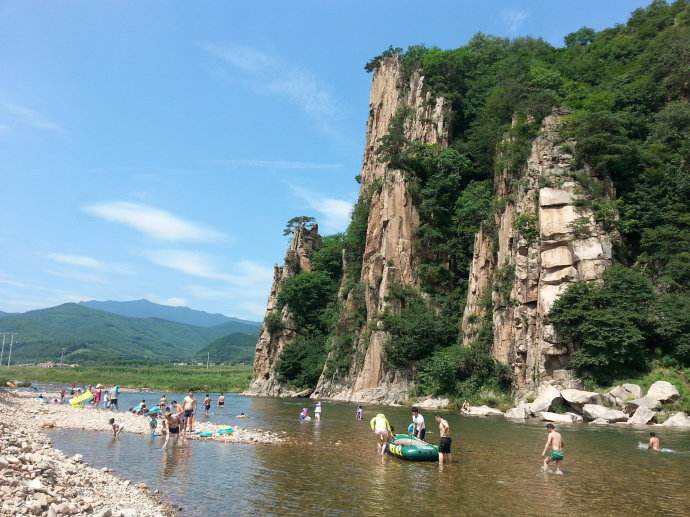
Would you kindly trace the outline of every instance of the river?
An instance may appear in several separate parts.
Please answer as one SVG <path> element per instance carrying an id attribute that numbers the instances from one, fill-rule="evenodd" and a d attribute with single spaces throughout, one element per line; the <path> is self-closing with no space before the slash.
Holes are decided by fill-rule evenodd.
<path id="1" fill-rule="evenodd" d="M 116 442 L 107 433 L 59 431 L 49 433 L 56 447 L 68 454 L 80 453 L 92 466 L 112 468 L 117 474 L 160 490 L 164 498 L 183 509 L 182 514 L 191 516 L 258 515 L 284 516 L 301 515 L 410 515 L 416 513 L 442 515 L 509 515 L 514 516 L 555 515 L 690 515 L 690 433 L 659 428 L 663 446 L 678 451 L 674 453 L 653 453 L 639 448 L 638 443 L 646 441 L 648 430 L 584 425 L 561 426 L 566 446 L 564 476 L 542 474 L 540 454 L 546 437 L 543 423 L 513 423 L 500 418 L 467 418 L 452 412 L 446 414 L 453 436 L 453 464 L 440 469 L 438 464 L 406 462 L 389 456 L 382 458 L 375 456 L 375 440 L 367 421 L 380 409 L 365 405 L 365 422 L 356 421 L 354 404 L 324 402 L 323 421 L 300 423 L 296 417 L 304 404 L 313 411 L 312 401 L 256 398 L 228 395 L 225 409 L 213 408 L 210 421 L 288 432 L 288 445 L 246 445 L 191 441 L 175 449 L 161 450 L 161 440 L 125 433 Z M 411 418 L 406 408 L 380 408 L 400 432 L 406 428 Z M 121 394 L 121 405 L 126 408 L 145 398 L 150 405 L 158 402 L 158 392 Z M 428 428 L 433 432 L 427 440 L 438 441 L 432 411 L 425 413 Z M 244 411 L 250 418 L 241 421 L 234 417 Z M 182 395 L 168 395 L 169 401 Z"/>

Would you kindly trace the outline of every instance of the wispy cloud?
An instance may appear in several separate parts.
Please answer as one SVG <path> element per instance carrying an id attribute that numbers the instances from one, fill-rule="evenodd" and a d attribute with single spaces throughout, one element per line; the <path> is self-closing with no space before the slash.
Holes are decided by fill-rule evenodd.
<path id="1" fill-rule="evenodd" d="M 306 202 L 310 208 L 318 213 L 318 218 L 324 230 L 329 231 L 343 231 L 347 226 L 349 222 L 353 206 L 353 202 L 345 200 L 328 197 L 294 185 L 289 185 L 294 194 Z"/>
<path id="2" fill-rule="evenodd" d="M 128 202 L 117 201 L 91 204 L 83 207 L 84 211 L 91 215 L 105 220 L 124 224 L 148 236 L 161 241 L 180 242 L 208 242 L 224 240 L 226 236 L 222 233 L 207 226 L 184 219 L 166 211 L 147 205 Z"/>
<path id="3" fill-rule="evenodd" d="M 294 161 L 272 160 L 231 159 L 226 160 L 211 160 L 211 164 L 233 167 L 255 168 L 276 169 L 314 170 L 335 169 L 342 168 L 344 164 Z"/>
<path id="4" fill-rule="evenodd" d="M 162 249 L 145 251 L 144 256 L 153 263 L 188 275 L 204 279 L 221 281 L 234 286 L 249 287 L 270 282 L 272 278 L 272 270 L 256 263 L 246 260 L 238 261 L 230 271 L 223 270 L 217 266 L 218 260 L 214 257 L 194 251 L 182 250 L 170 250 Z"/>
<path id="5" fill-rule="evenodd" d="M 61 133 L 65 132 L 64 128 L 37 111 L 24 106 L 4 101 L 0 101 L 0 110 L 17 123 L 37 129 Z"/>
<path id="6" fill-rule="evenodd" d="M 293 65 L 277 57 L 254 48 L 240 45 L 227 45 L 205 44 L 200 47 L 216 59 L 242 73 L 249 79 L 253 88 L 259 93 L 281 97 L 311 116 L 322 130 L 332 133 L 335 129 L 333 122 L 339 113 L 339 104 L 327 86 L 308 70 Z"/>
<path id="7" fill-rule="evenodd" d="M 53 276 L 83 282 L 102 284 L 107 284 L 108 282 L 104 277 L 97 274 L 86 272 L 64 269 L 50 269 L 48 268 L 43 270 L 43 272 Z"/>
<path id="8" fill-rule="evenodd" d="M 85 255 L 57 253 L 51 253 L 47 255 L 48 259 L 57 264 L 62 265 L 99 272 L 116 273 L 129 274 L 132 272 L 129 266 L 122 264 L 107 262 Z"/>
<path id="9" fill-rule="evenodd" d="M 529 13 L 525 10 L 521 9 L 505 9 L 500 12 L 500 17 L 505 24 L 509 33 L 513 33 L 517 32 L 522 25 L 527 19 L 529 17 Z"/>

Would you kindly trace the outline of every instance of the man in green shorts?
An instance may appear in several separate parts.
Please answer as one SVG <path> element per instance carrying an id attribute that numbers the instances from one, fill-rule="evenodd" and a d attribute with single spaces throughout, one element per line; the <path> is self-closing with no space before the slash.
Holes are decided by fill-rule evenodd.
<path id="1" fill-rule="evenodd" d="M 555 427 L 552 423 L 548 423 L 546 427 L 549 433 L 542 455 L 545 459 L 543 465 L 543 471 L 548 472 L 550 463 L 554 463 L 556 467 L 555 473 L 559 475 L 563 474 L 560 468 L 561 463 L 564 458 L 564 442 L 560 433 L 556 431 Z M 551 449 L 550 454 L 546 455 L 549 449 Z"/>

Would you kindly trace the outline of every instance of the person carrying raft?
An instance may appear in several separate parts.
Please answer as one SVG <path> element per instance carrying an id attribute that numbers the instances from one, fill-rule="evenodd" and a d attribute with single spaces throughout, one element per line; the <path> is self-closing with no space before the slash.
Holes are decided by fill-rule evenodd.
<path id="1" fill-rule="evenodd" d="M 377 453 L 383 455 L 385 452 L 386 446 L 393 432 L 390 424 L 384 414 L 380 413 L 371 419 L 370 424 L 371 429 L 374 431 L 378 438 L 377 449 Z"/>

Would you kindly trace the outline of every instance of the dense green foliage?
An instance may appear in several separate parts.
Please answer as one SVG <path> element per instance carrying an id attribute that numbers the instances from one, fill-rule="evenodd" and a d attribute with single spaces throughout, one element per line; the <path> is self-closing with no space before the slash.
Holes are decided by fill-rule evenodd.
<path id="1" fill-rule="evenodd" d="M 238 333 L 233 333 L 213 341 L 198 351 L 194 357 L 195 360 L 205 362 L 208 358 L 211 363 L 243 363 L 247 364 L 253 362 L 254 353 L 257 340 L 257 336 L 248 334 Z"/>
<path id="2" fill-rule="evenodd" d="M 200 327 L 154 318 L 134 318 L 122 316 L 76 304 L 64 304 L 56 307 L 19 314 L 8 315 L 0 319 L 0 331 L 18 333 L 12 355 L 16 362 L 59 361 L 63 347 L 65 349 L 65 362 L 99 364 L 147 361 L 153 363 L 172 361 L 189 361 L 197 351 L 214 340 L 237 331 L 257 336 L 258 327 L 245 322 L 232 321 L 211 327 Z"/>
<path id="3" fill-rule="evenodd" d="M 542 40 L 530 38 L 504 39 L 478 34 L 461 48 L 446 51 L 414 46 L 405 51 L 392 47 L 366 64 L 368 72 L 376 69 L 385 57 L 398 56 L 404 76 L 420 69 L 429 90 L 450 100 L 454 116 L 448 149 L 406 140 L 404 127 L 412 112 L 400 109 L 391 123 L 390 132 L 379 143 L 379 159 L 405 171 L 422 220 L 416 238 L 423 291 L 431 296 L 427 301 L 446 326 L 457 324 L 465 294 L 474 235 L 481 226 L 489 236 L 494 230 L 493 213 L 511 200 L 496 197 L 489 187 L 496 171 L 508 171 L 510 181 L 519 181 L 530 144 L 543 117 L 555 107 L 570 109 L 565 130 L 578 142 L 573 151 L 579 168 L 590 167 L 595 177 L 582 173 L 581 187 L 593 198 L 589 205 L 604 229 L 620 232 L 622 239 L 616 250 L 616 259 L 628 268 L 612 270 L 603 286 L 577 285 L 561 300 L 553 317 L 565 337 L 577 349 L 571 364 L 596 376 L 646 367 L 653 357 L 665 357 L 686 365 L 690 354 L 688 296 L 690 285 L 690 22 L 690 2 L 682 0 L 669 4 L 657 0 L 633 13 L 628 23 L 598 32 L 586 27 L 566 37 L 563 48 L 554 48 Z M 454 354 L 421 341 L 419 348 L 401 355 L 410 362 L 428 360 L 422 374 L 424 385 L 432 388 L 434 376 L 456 371 Z M 519 214 L 514 227 L 528 241 L 537 237 L 537 214 Z M 512 272 L 498 268 L 493 286 L 503 303 L 510 303 L 507 278 Z M 416 334 L 398 324 L 399 335 L 389 354 L 396 364 L 406 338 Z M 485 322 L 477 341 L 478 355 L 490 345 L 490 322 Z M 573 222 L 573 230 L 583 239 L 589 230 L 582 220 Z M 460 375 L 439 384 L 448 390 L 465 380 Z M 612 185 L 619 197 L 613 201 L 606 199 L 607 185 Z M 632 295 L 622 303 L 618 289 L 627 289 Z M 423 312 L 412 298 L 406 306 L 416 308 L 418 319 Z"/>
<path id="4" fill-rule="evenodd" d="M 101 383 L 107 386 L 116 384 L 129 388 L 146 388 L 183 393 L 189 390 L 224 392 L 242 392 L 248 387 L 251 376 L 251 367 L 247 365 L 236 365 L 234 366 L 213 366 L 209 368 L 196 366 L 152 366 L 148 367 L 134 366 L 108 366 L 64 368 L 13 367 L 9 369 L 4 368 L 0 374 L 0 379 L 16 381 L 66 384 L 76 383 L 87 385 Z"/>

